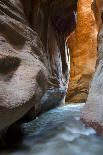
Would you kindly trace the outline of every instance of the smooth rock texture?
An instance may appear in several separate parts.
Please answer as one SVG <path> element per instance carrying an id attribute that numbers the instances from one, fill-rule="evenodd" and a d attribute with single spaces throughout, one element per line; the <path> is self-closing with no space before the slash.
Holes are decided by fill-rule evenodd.
<path id="1" fill-rule="evenodd" d="M 0 0 L 0 131 L 8 127 L 12 124 L 20 119 L 24 116 L 26 122 L 30 118 L 34 118 L 41 113 L 51 108 L 56 106 L 61 103 L 63 103 L 67 89 L 68 85 L 68 71 L 67 50 L 65 50 L 65 42 L 66 38 L 75 27 L 75 21 L 74 10 L 76 10 L 76 0 L 70 0 L 72 1 L 64 0 L 57 1 L 55 0 L 28 0 L 30 1 L 22 0 Z"/>
<path id="2" fill-rule="evenodd" d="M 97 25 L 94 15 L 94 10 L 92 10 L 92 8 L 93 6 L 95 10 L 95 7 L 93 3 L 93 0 L 78 0 L 77 11 L 77 23 L 75 31 L 72 33 L 70 35 L 67 40 L 67 43 L 70 49 L 70 76 L 69 87 L 67 95 L 67 102 L 77 102 L 75 103 L 81 102 L 85 102 L 87 98 L 89 86 L 92 76 L 95 70 L 95 65 L 97 57 L 97 33 L 98 29 L 96 23 Z"/>
<path id="3" fill-rule="evenodd" d="M 100 15 L 97 17 L 99 17 L 97 21 L 99 29 L 100 29 L 98 36 L 98 53 L 97 68 L 91 84 L 91 85 L 88 98 L 86 104 L 83 109 L 82 114 L 82 120 L 96 129 L 99 133 L 103 134 L 103 0 L 98 0 L 96 1 L 96 5 L 98 12 L 95 14 Z M 102 19 L 101 20 L 101 21 L 98 20 Z"/>

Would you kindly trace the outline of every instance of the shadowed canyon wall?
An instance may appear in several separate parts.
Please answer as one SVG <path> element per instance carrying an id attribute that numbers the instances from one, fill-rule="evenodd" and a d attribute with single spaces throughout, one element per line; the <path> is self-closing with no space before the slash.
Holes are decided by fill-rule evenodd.
<path id="1" fill-rule="evenodd" d="M 0 0 L 0 130 L 6 128 L 23 117 L 25 121 L 35 117 L 41 113 L 51 108 L 63 103 L 67 89 L 68 85 L 68 73 L 69 75 L 68 66 L 68 61 L 67 52 L 65 49 L 65 41 L 67 36 L 74 30 L 75 26 L 75 20 L 74 11 L 76 8 L 76 0 L 58 0 L 60 1 L 52 0 Z"/>
<path id="2" fill-rule="evenodd" d="M 85 102 L 87 98 L 88 92 L 89 87 L 92 76 L 95 70 L 95 66 L 97 55 L 97 27 L 96 22 L 92 8 L 92 6 L 95 11 L 95 7 L 93 3 L 93 0 L 80 0 L 78 1 L 77 12 L 77 23 L 75 31 L 72 33 L 70 35 L 67 40 L 67 43 L 70 50 L 70 76 L 69 87 L 66 100 L 69 102 Z"/>
<path id="3" fill-rule="evenodd" d="M 96 0 L 95 3 L 95 4 L 97 8 L 96 17 L 99 29 L 98 40 L 98 57 L 97 62 L 96 71 L 93 78 L 89 92 L 88 98 L 85 106 L 82 112 L 82 116 L 81 116 L 84 122 L 85 122 L 89 125 L 90 125 L 96 129 L 97 131 L 103 135 L 103 0 Z"/>

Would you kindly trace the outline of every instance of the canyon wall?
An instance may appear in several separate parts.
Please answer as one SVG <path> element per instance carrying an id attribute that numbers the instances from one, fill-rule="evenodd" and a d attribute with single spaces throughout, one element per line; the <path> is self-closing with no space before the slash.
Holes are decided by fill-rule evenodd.
<path id="1" fill-rule="evenodd" d="M 30 1 L 22 0 L 0 0 L 0 131 L 8 127 L 15 122 L 24 117 L 23 121 L 27 121 L 34 118 L 43 112 L 60 104 L 63 103 L 66 93 L 68 85 L 68 73 L 69 75 L 68 66 L 68 61 L 67 50 L 65 50 L 65 41 L 67 36 L 74 30 L 75 26 L 75 20 L 74 11 L 76 8 L 76 0 L 70 0 L 72 1 L 64 0 L 57 1 L 55 0 L 28 0 Z"/>
<path id="2" fill-rule="evenodd" d="M 98 42 L 98 56 L 96 68 L 96 71 L 93 78 L 89 92 L 88 98 L 85 107 L 83 108 L 82 115 L 82 120 L 88 124 L 89 125 L 95 128 L 99 133 L 103 134 L 103 0 L 96 0 L 95 3 L 97 10 L 95 13 L 97 21 L 98 29 L 99 27 Z"/>
<path id="3" fill-rule="evenodd" d="M 85 102 L 87 98 L 89 87 L 92 77 L 93 74 L 95 70 L 95 66 L 97 55 L 97 32 L 98 30 L 96 21 L 94 15 L 94 10 L 96 9 L 93 3 L 93 0 L 80 0 L 78 1 L 77 12 L 77 22 L 75 31 L 72 33 L 70 35 L 67 40 L 67 43 L 70 50 L 70 76 L 69 87 L 66 101 L 69 102 Z M 93 11 L 92 9 L 93 6 Z"/>

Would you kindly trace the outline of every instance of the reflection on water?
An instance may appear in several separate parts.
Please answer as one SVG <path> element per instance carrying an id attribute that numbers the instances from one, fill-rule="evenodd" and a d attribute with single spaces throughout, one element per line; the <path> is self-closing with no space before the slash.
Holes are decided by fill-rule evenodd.
<path id="1" fill-rule="evenodd" d="M 94 130 L 90 128 L 87 128 L 80 120 L 80 110 L 83 106 L 83 104 L 79 105 L 70 105 L 63 107 L 57 108 L 46 113 L 41 116 L 35 120 L 29 123 L 22 124 L 22 128 L 25 134 L 21 143 L 18 149 L 8 150 L 7 152 L 5 151 L 0 152 L 0 155 L 103 155 L 103 139 L 97 136 Z"/>

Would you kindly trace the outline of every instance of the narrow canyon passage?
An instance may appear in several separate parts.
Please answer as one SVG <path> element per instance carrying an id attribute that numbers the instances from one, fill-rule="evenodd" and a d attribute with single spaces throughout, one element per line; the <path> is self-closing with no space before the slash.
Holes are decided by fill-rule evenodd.
<path id="1" fill-rule="evenodd" d="M 103 155 L 103 138 L 97 134 L 103 134 L 103 105 L 102 101 L 103 95 L 103 84 L 102 71 L 103 66 L 102 53 L 103 38 L 102 34 L 103 28 L 102 29 L 103 17 L 103 0 L 28 0 L 30 1 L 22 0 L 0 0 L 0 155 L 69 155 Z"/>

